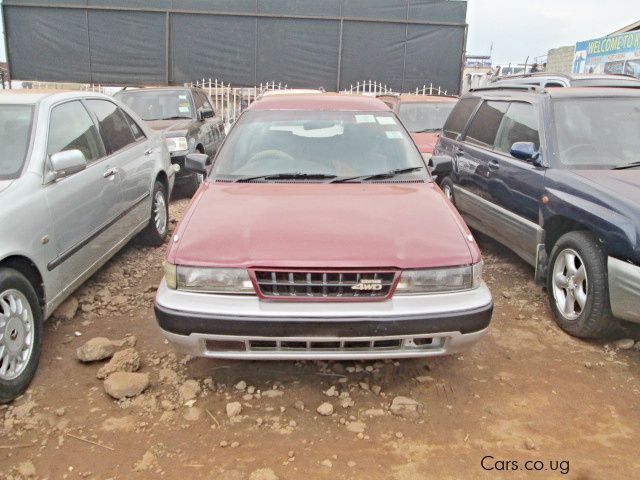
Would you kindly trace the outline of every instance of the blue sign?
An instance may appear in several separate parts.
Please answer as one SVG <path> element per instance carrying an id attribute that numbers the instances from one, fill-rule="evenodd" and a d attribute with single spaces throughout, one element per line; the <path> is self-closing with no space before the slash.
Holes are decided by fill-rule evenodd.
<path id="1" fill-rule="evenodd" d="M 573 73 L 580 74 L 588 73 L 599 74 L 623 74 L 630 75 L 640 78 L 640 31 L 636 31 L 576 43 L 573 67 Z"/>

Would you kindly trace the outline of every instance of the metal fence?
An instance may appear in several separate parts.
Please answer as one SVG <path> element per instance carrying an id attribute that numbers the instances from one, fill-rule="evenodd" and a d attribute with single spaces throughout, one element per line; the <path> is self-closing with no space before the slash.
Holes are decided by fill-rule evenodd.
<path id="1" fill-rule="evenodd" d="M 218 79 L 204 78 L 190 84 L 193 86 L 201 88 L 207 92 L 218 115 L 222 117 L 227 127 L 233 124 L 239 118 L 240 114 L 262 95 L 271 91 L 291 90 L 287 84 L 273 81 L 264 83 L 251 87 L 235 87 Z M 372 80 L 360 81 L 341 91 L 341 93 L 371 96 L 390 94 L 410 93 L 417 95 L 434 96 L 447 95 L 447 90 L 435 86 L 431 83 L 408 93 L 395 91 L 382 82 Z"/>

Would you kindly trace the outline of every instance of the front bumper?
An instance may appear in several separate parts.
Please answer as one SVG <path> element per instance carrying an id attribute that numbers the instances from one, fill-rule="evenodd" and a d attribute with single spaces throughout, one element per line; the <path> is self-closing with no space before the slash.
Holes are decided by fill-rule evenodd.
<path id="1" fill-rule="evenodd" d="M 156 318 L 166 338 L 180 351 L 196 356 L 220 358 L 287 360 L 294 359 L 359 359 L 404 358 L 446 355 L 465 351 L 485 335 L 490 322 L 493 308 L 491 296 L 486 285 L 472 291 L 416 296 L 396 296 L 384 302 L 271 302 L 252 297 L 215 295 L 177 291 L 167 288 L 164 279 L 158 291 L 155 307 Z"/>
<path id="2" fill-rule="evenodd" d="M 620 319 L 636 323 L 640 323 L 640 267 L 634 265 L 611 257 L 608 257 L 608 272 L 610 303 L 613 315 Z"/>

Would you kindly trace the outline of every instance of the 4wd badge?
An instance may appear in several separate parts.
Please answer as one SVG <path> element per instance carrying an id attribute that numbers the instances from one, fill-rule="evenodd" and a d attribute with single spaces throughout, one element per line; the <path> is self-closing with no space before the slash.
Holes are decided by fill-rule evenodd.
<path id="1" fill-rule="evenodd" d="M 381 279 L 363 279 L 357 284 L 351 287 L 352 290 L 363 291 L 378 291 L 382 290 L 383 284 Z"/>

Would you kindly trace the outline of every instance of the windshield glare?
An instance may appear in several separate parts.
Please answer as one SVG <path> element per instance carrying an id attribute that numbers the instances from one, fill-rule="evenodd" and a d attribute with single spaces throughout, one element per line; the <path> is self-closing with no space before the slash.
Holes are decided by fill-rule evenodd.
<path id="1" fill-rule="evenodd" d="M 217 159 L 214 174 L 218 177 L 236 178 L 266 175 L 289 174 L 327 175 L 339 177 L 374 175 L 392 170 L 424 166 L 422 159 L 410 138 L 391 112 L 282 111 L 249 111 L 243 115 L 230 134 Z M 415 175 L 425 175 L 419 171 Z"/>
<path id="2" fill-rule="evenodd" d="M 412 102 L 410 103 L 401 103 L 399 111 L 399 117 L 410 132 L 414 133 L 426 131 L 438 131 L 442 129 L 450 113 L 456 104 L 455 102 L 427 102 L 417 103 Z"/>
<path id="3" fill-rule="evenodd" d="M 18 178 L 22 170 L 29 144 L 30 134 L 30 129 L 32 120 L 33 108 L 27 105 L 0 105 L 0 179 L 13 179 Z"/>
<path id="4" fill-rule="evenodd" d="M 553 104 L 556 135 L 556 157 L 560 165 L 569 168 L 612 168 L 640 160 L 640 97 L 621 97 L 619 98 L 578 98 L 555 100 Z"/>
<path id="5" fill-rule="evenodd" d="M 189 95 L 187 91 L 181 91 L 142 90 L 118 94 L 117 97 L 126 105 L 139 115 L 143 120 L 147 121 L 180 118 L 192 118 L 193 107 Z"/>

